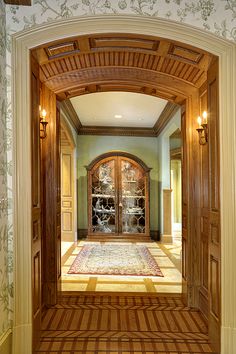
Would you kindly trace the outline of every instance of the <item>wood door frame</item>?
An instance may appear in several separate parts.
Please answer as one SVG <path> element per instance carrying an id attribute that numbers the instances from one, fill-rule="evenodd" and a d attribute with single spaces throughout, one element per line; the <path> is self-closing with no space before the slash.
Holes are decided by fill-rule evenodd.
<path id="1" fill-rule="evenodd" d="M 106 16 L 81 17 L 75 17 L 57 22 L 47 23 L 13 35 L 12 60 L 13 90 L 13 114 L 14 136 L 13 158 L 14 164 L 13 187 L 14 213 L 13 229 L 16 236 L 14 243 L 15 251 L 15 262 L 17 266 L 14 271 L 15 284 L 15 296 L 13 334 L 13 353 L 31 354 L 32 340 L 31 254 L 31 195 L 29 190 L 31 186 L 30 139 L 30 112 L 29 105 L 30 101 L 29 70 L 29 53 L 30 49 L 46 42 L 53 41 L 62 37 L 66 38 L 75 34 L 116 32 L 133 33 L 141 33 L 171 39 L 198 47 L 219 56 L 220 68 L 220 157 L 220 171 L 221 183 L 220 187 L 222 211 L 221 215 L 222 253 L 221 271 L 222 279 L 222 324 L 221 328 L 222 344 L 222 354 L 233 352 L 235 340 L 234 320 L 236 307 L 231 306 L 232 300 L 236 298 L 236 290 L 234 286 L 234 274 L 230 269 L 236 268 L 236 258 L 233 251 L 236 247 L 236 241 L 234 236 L 236 232 L 236 223 L 234 217 L 236 211 L 235 192 L 231 187 L 235 185 L 236 165 L 231 161 L 236 161 L 236 152 L 234 148 L 236 104 L 234 99 L 236 92 L 236 45 L 205 31 L 193 28 L 188 25 L 160 19 L 137 16 L 119 15 L 104 15 Z"/>

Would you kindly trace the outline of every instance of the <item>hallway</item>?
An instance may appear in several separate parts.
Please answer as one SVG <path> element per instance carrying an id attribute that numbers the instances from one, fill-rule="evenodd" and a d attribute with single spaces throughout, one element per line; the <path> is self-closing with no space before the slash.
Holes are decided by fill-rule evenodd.
<path id="1" fill-rule="evenodd" d="M 100 242 L 91 242 L 84 240 L 78 241 L 77 245 L 72 242 L 62 242 L 62 266 L 61 291 L 85 291 L 106 292 L 159 293 L 182 293 L 181 254 L 182 249 L 180 236 L 175 233 L 174 238 L 174 242 L 171 244 L 166 244 L 159 242 L 153 242 L 145 243 L 137 242 L 134 244 L 146 246 L 163 273 L 164 277 L 152 276 L 148 276 L 106 275 L 101 275 L 97 274 L 93 275 L 85 274 L 68 274 L 68 270 L 78 254 L 82 249 L 84 245 L 95 244 L 101 244 Z M 129 241 L 125 243 L 119 242 L 114 243 L 122 245 L 122 244 L 129 245 Z M 111 242 L 103 242 L 102 244 L 114 244 Z"/>
<path id="2" fill-rule="evenodd" d="M 120 295 L 98 294 L 71 293 L 67 292 L 60 297 L 57 305 L 45 311 L 43 318 L 41 344 L 35 353 L 40 354 L 52 353 L 65 354 L 126 354 L 130 353 L 143 354 L 158 354 L 213 353 L 208 341 L 206 322 L 197 310 L 185 307 L 180 296 L 167 297 L 143 296 L 136 294 Z"/>

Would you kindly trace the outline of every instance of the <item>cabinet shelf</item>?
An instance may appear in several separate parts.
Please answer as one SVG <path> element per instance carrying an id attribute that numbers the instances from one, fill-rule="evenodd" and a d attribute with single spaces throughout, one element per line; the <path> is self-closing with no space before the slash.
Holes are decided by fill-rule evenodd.
<path id="1" fill-rule="evenodd" d="M 123 180 L 122 183 L 136 183 L 139 181 L 135 180 Z"/>
<path id="2" fill-rule="evenodd" d="M 115 195 L 111 195 L 101 194 L 92 194 L 92 197 L 97 197 L 97 198 L 101 197 L 106 198 L 115 198 Z"/>
<path id="3" fill-rule="evenodd" d="M 96 213 L 103 214 L 115 214 L 115 210 L 98 209 L 94 208 L 93 208 L 93 209 Z"/>
<path id="4" fill-rule="evenodd" d="M 135 196 L 125 195 L 123 193 L 122 198 L 124 199 L 125 198 L 129 199 L 127 198 L 140 198 L 145 199 L 146 197 L 147 196 L 143 196 L 133 195 Z"/>

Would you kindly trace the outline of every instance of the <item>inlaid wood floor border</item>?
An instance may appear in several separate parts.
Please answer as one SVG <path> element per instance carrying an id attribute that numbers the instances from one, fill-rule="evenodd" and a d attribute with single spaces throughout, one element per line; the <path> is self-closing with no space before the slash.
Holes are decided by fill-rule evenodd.
<path id="1" fill-rule="evenodd" d="M 57 305 L 46 310 L 42 319 L 42 333 L 40 346 L 35 353 L 40 354 L 52 353 L 65 354 L 129 354 L 188 354 L 213 353 L 208 339 L 206 322 L 197 309 L 186 307 L 180 296 L 144 296 L 136 294 L 100 294 L 94 293 L 88 294 L 82 293 L 59 295 Z"/>

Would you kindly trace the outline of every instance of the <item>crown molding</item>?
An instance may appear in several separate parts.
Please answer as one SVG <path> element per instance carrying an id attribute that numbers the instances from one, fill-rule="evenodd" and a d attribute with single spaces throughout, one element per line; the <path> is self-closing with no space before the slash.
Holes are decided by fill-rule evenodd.
<path id="1" fill-rule="evenodd" d="M 78 135 L 82 126 L 82 125 L 78 116 L 70 100 L 68 99 L 61 102 L 60 101 L 60 106 L 62 110 L 66 116 L 68 120 L 75 130 L 77 130 L 76 131 Z"/>
<path id="2" fill-rule="evenodd" d="M 80 135 L 94 135 L 115 136 L 127 136 L 148 137 L 155 137 L 156 135 L 153 129 L 154 128 L 149 128 L 129 127 L 121 127 L 101 126 L 81 126 L 78 133 Z"/>
<path id="3" fill-rule="evenodd" d="M 180 109 L 180 106 L 170 102 L 168 102 L 162 112 L 160 116 L 157 120 L 153 128 L 154 131 L 157 137 L 160 134 L 172 118 L 176 112 Z"/>

